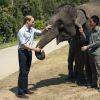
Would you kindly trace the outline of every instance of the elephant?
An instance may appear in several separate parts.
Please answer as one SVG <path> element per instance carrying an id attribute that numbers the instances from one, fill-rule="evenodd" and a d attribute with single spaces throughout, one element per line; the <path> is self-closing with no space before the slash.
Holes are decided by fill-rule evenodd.
<path id="1" fill-rule="evenodd" d="M 77 32 L 78 27 L 83 26 L 84 26 L 84 25 L 87 21 L 88 20 L 88 16 L 87 15 L 83 9 L 78 9 L 73 5 L 65 5 L 61 6 L 55 11 L 54 16 L 53 14 L 49 21 L 49 24 L 52 25 L 52 28 L 47 31 L 45 31 L 42 33 L 43 35 L 39 42 L 38 43 L 36 47 L 38 47 L 42 49 L 42 48 L 55 38 L 56 38 L 57 42 L 57 44 L 58 44 L 63 41 L 65 41 L 69 39 L 74 36 L 75 36 L 76 32 L 77 34 L 80 32 Z M 43 50 L 40 52 L 35 52 L 36 57 L 41 60 L 43 60 L 45 57 L 45 52 Z"/>
<path id="2" fill-rule="evenodd" d="M 95 15 L 99 16 L 100 18 L 100 9 L 99 11 L 100 2 L 99 0 L 95 0 L 99 2 L 92 2 L 78 6 L 79 7 L 76 7 L 72 5 L 64 5 L 59 7 L 52 16 L 49 21 L 49 24 L 52 25 L 52 28 L 47 31 L 44 31 L 43 36 L 40 40 L 36 46 L 37 47 L 41 48 L 41 49 L 51 41 L 55 38 L 56 38 L 57 42 L 58 45 L 60 42 L 70 40 L 68 39 L 72 38 L 74 39 L 74 43 L 75 49 L 74 48 L 75 53 L 74 57 L 75 63 L 75 79 L 77 83 L 81 85 L 81 84 L 85 84 L 91 82 L 92 76 L 91 70 L 89 62 L 89 58 L 87 52 L 85 52 L 83 53 L 80 48 L 84 45 L 86 45 L 89 43 L 87 42 L 82 42 L 80 36 L 81 38 L 81 35 L 78 28 L 82 26 L 84 30 L 84 33 L 88 33 L 87 30 L 88 30 L 89 32 L 90 28 L 88 25 L 88 20 L 90 16 Z M 45 58 L 45 53 L 43 50 L 39 52 L 35 52 L 36 57 L 40 60 L 46 59 Z M 85 76 L 84 74 L 84 69 L 85 67 L 86 74 Z M 85 77 L 86 76 L 86 79 Z"/>
<path id="3" fill-rule="evenodd" d="M 83 26 L 84 30 L 87 30 L 87 27 L 89 30 L 89 26 L 87 25 L 88 21 L 88 20 L 92 15 L 96 15 L 100 17 L 100 11 L 99 7 L 100 5 L 100 1 L 98 0 L 90 0 L 90 2 L 83 4 L 77 7 L 73 5 L 62 5 L 56 10 L 55 11 L 55 12 L 51 17 L 49 20 L 49 24 L 52 25 L 52 28 L 47 31 L 42 32 L 43 36 L 38 43 L 36 47 L 38 47 L 42 49 L 42 48 L 55 38 L 56 38 L 57 42 L 57 44 L 58 44 L 63 41 L 66 41 L 72 37 L 76 35 L 79 36 L 78 34 L 79 34 L 78 28 L 81 26 Z M 35 52 L 36 57 L 41 60 L 43 60 L 45 57 L 45 52 L 43 50 L 40 52 Z"/>

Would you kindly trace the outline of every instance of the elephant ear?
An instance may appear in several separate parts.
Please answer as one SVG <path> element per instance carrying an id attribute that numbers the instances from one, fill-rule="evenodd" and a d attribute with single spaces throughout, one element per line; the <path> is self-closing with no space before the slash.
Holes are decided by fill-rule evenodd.
<path id="1" fill-rule="evenodd" d="M 87 21 L 89 17 L 87 16 L 86 12 L 82 9 L 78 9 L 77 12 L 77 16 L 75 20 L 75 22 L 76 26 L 80 27 L 80 26 L 84 25 Z"/>

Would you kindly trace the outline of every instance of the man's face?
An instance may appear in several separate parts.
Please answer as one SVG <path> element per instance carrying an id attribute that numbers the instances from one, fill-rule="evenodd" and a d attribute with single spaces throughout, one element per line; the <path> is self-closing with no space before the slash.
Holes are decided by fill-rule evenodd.
<path id="1" fill-rule="evenodd" d="M 27 23 L 29 27 L 33 27 L 32 26 L 34 23 L 34 18 L 31 18 L 31 20 L 28 20 Z"/>
<path id="2" fill-rule="evenodd" d="M 92 20 L 94 19 L 90 19 L 89 21 L 89 25 L 92 29 L 96 27 L 96 23 Z"/>

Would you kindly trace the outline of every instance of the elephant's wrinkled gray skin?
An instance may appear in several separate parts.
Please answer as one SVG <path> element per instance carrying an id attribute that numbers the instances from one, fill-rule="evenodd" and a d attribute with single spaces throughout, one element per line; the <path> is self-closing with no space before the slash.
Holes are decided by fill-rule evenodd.
<path id="1" fill-rule="evenodd" d="M 38 43 L 36 47 L 38 47 L 42 49 L 45 45 L 46 45 L 52 40 L 55 38 L 56 38 L 57 42 L 57 44 L 63 41 L 67 40 L 76 34 L 76 26 L 79 27 L 87 22 L 87 17 L 84 11 L 80 9 L 77 9 L 73 6 L 69 5 L 65 5 L 65 6 L 59 8 L 56 12 L 50 19 L 50 20 L 49 24 L 52 25 L 52 28 L 47 31 L 44 32 L 43 34 L 44 34 L 42 38 Z"/>

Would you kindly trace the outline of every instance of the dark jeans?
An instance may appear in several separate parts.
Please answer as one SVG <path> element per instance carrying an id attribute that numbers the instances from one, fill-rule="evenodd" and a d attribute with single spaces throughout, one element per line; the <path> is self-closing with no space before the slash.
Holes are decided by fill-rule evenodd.
<path id="1" fill-rule="evenodd" d="M 83 58 L 84 56 L 84 60 L 85 72 L 86 79 L 87 85 L 89 82 L 89 85 L 92 81 L 92 74 L 90 65 L 89 60 L 89 54 L 86 52 L 88 51 L 82 53 L 84 54 Z"/>
<path id="2" fill-rule="evenodd" d="M 75 72 L 77 73 L 76 77 L 77 75 L 77 81 L 84 83 L 86 82 L 87 83 L 91 83 L 92 81 L 92 74 L 90 65 L 89 60 L 89 54 L 86 52 L 81 52 L 81 51 L 75 54 L 75 64 L 76 62 Z"/>
<path id="3" fill-rule="evenodd" d="M 75 55 L 75 61 L 76 67 L 75 65 L 76 78 L 77 82 L 85 83 L 83 82 L 85 82 L 84 69 L 84 61 L 83 54 L 84 56 L 83 52 L 79 51 L 80 52 L 76 52 Z"/>
<path id="4" fill-rule="evenodd" d="M 71 51 L 69 47 L 69 49 L 68 62 L 68 69 L 69 75 L 68 76 L 72 78 L 74 78 L 74 65 L 73 67 L 74 59 L 74 52 Z"/>
<path id="5" fill-rule="evenodd" d="M 96 66 L 97 73 L 98 81 L 98 86 L 100 90 L 100 56 L 95 56 Z"/>
<path id="6" fill-rule="evenodd" d="M 32 58 L 32 52 L 27 50 L 18 50 L 19 66 L 19 71 L 18 84 L 18 93 L 22 93 L 26 90 L 28 89 L 28 76 L 30 69 Z"/>
<path id="7" fill-rule="evenodd" d="M 91 54 L 89 54 L 89 61 L 91 69 L 92 75 L 92 84 L 95 84 L 93 85 L 97 84 L 97 72 L 98 70 L 97 65 L 98 65 L 96 60 L 96 56 L 95 56 Z M 100 62 L 99 60 L 98 62 Z M 99 67 L 100 67 L 100 66 L 99 65 Z"/>

